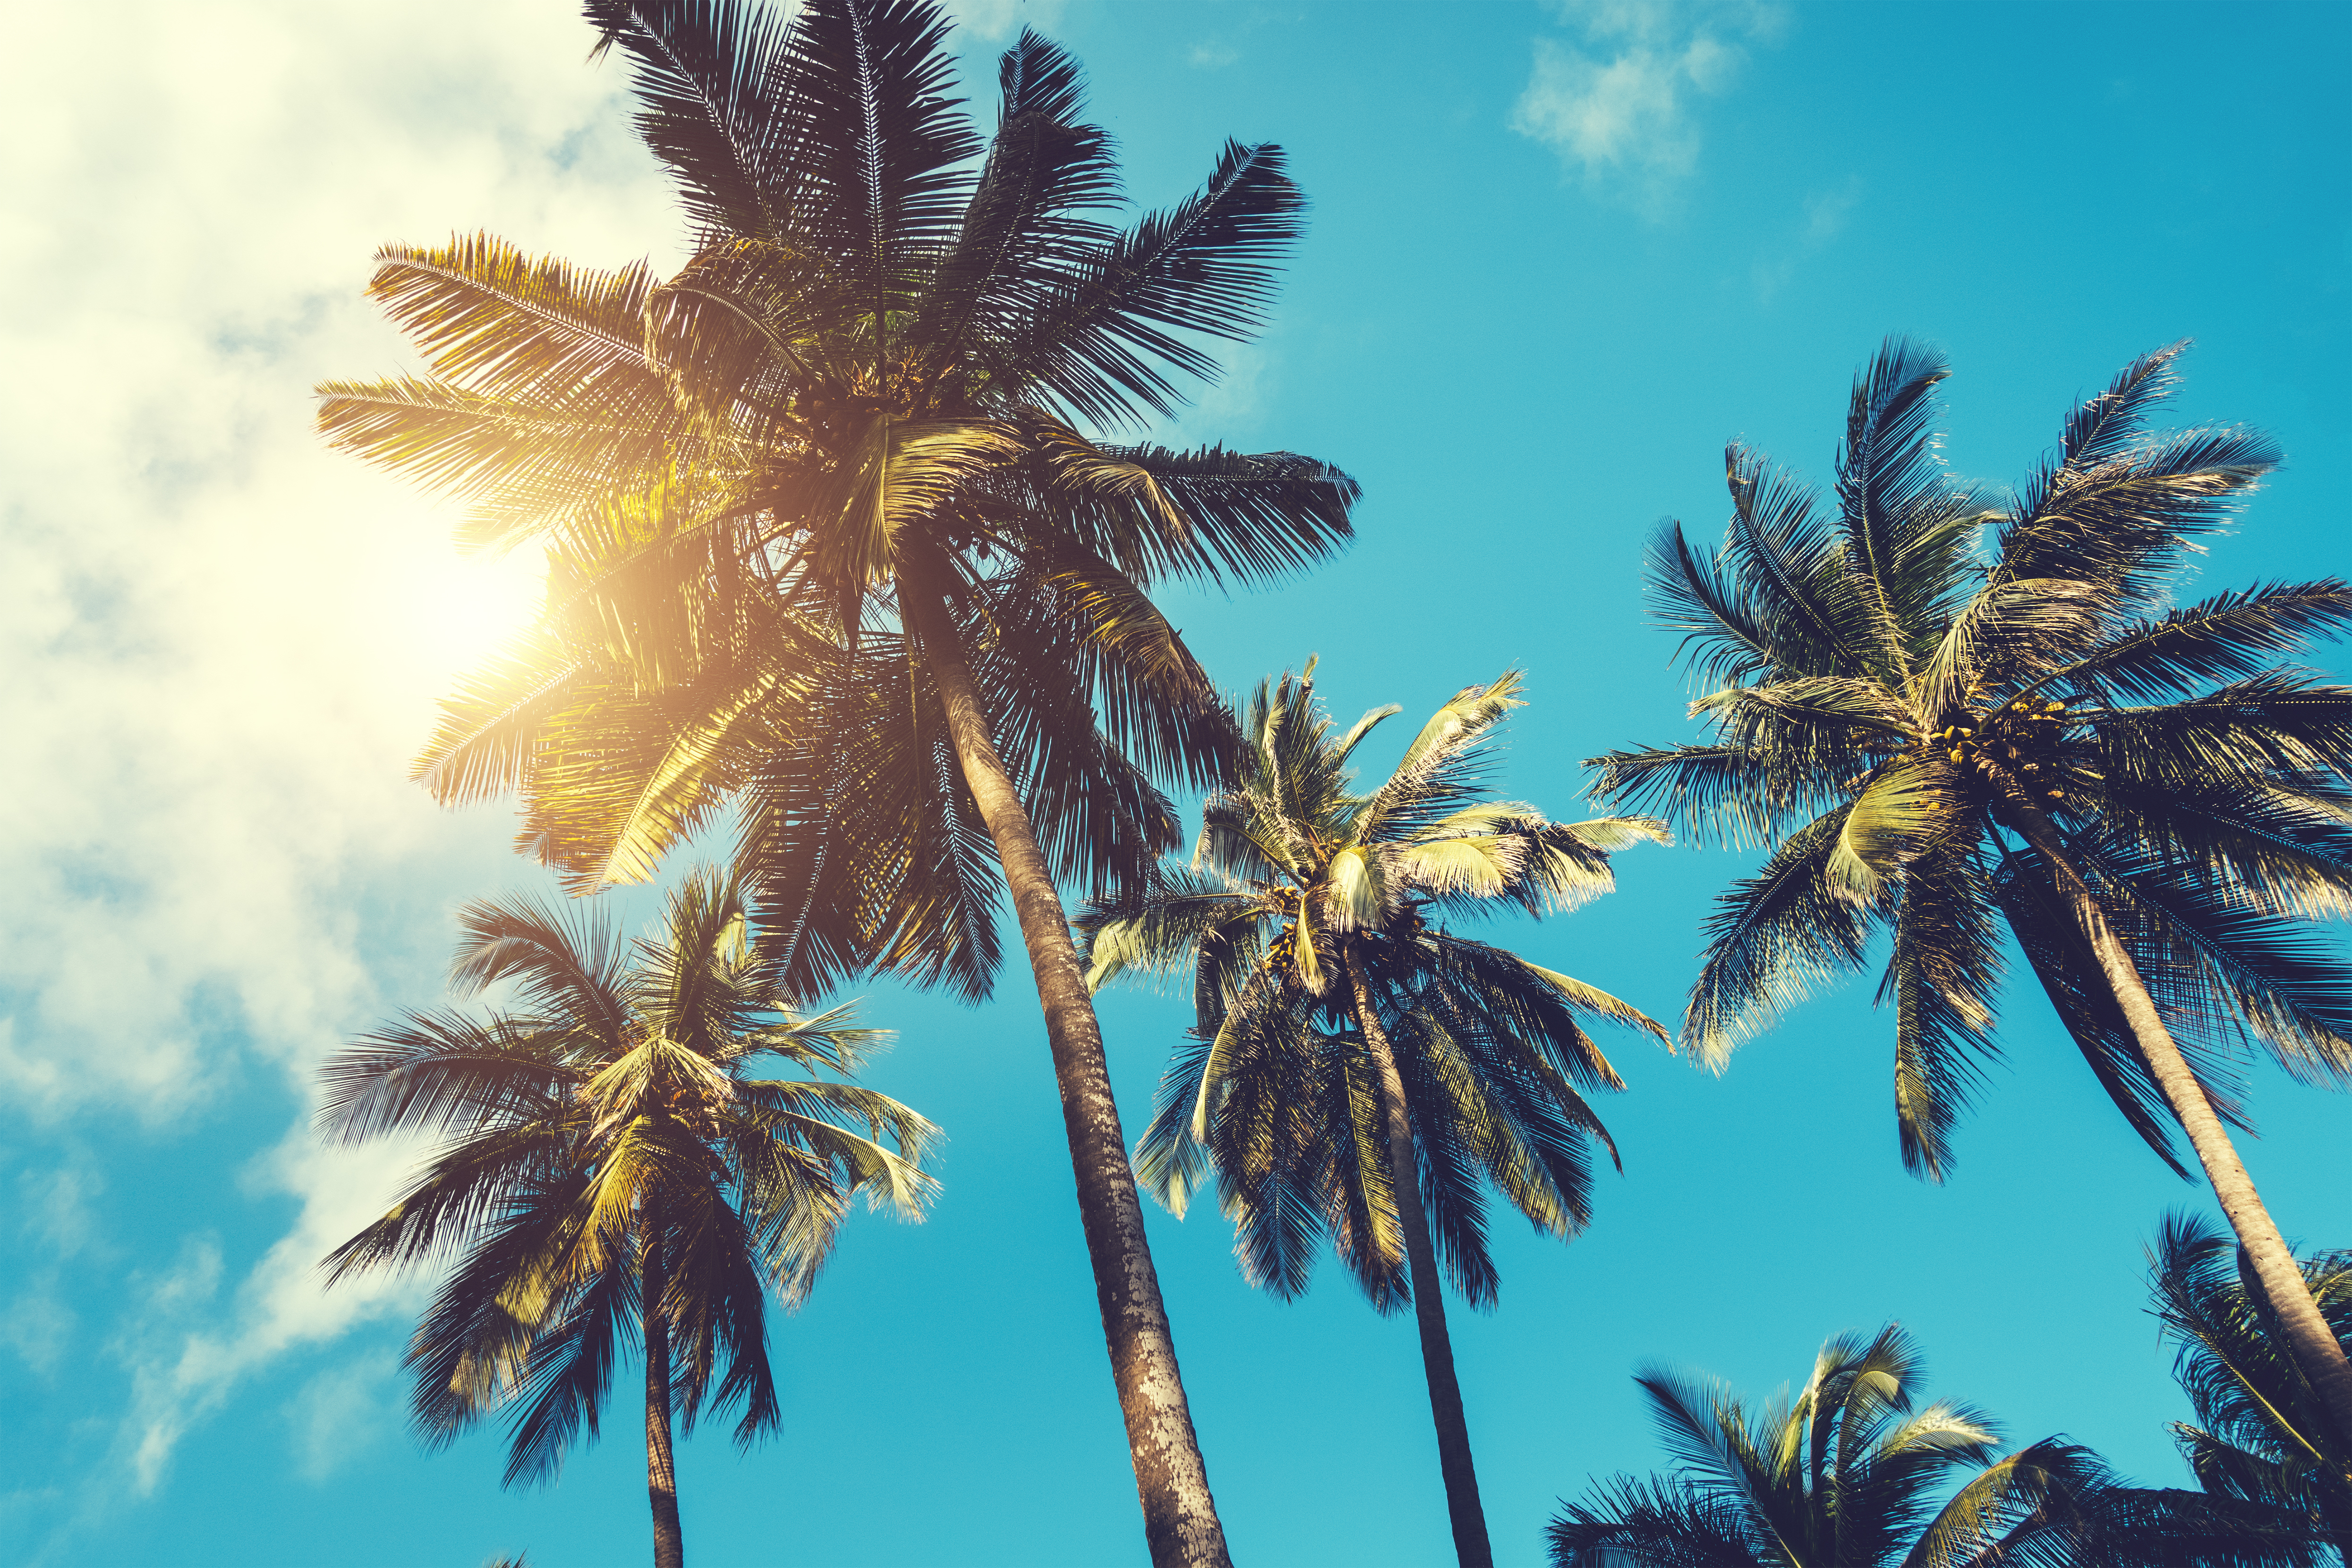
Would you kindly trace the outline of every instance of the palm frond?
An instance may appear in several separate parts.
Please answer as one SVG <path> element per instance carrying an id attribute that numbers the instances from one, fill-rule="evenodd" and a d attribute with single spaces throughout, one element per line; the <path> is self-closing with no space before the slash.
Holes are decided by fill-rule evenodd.
<path id="1" fill-rule="evenodd" d="M 1176 207 L 1150 216 L 1101 249 L 1005 340 L 1003 356 L 1038 393 L 1099 424 L 1114 424 L 1141 410 L 1163 416 L 1174 412 L 1178 395 L 1160 365 L 1204 380 L 1215 379 L 1215 362 L 1179 332 L 1244 339 L 1261 322 L 1276 265 L 1301 233 L 1302 195 L 1286 175 L 1280 148 L 1228 143 L 1204 189 Z"/>
<path id="2" fill-rule="evenodd" d="M 2298 654 L 2312 637 L 2341 634 L 2352 622 L 2352 583 L 2330 577 L 2302 583 L 2273 583 L 2221 593 L 2193 605 L 2114 629 L 2082 657 L 2043 679 L 2055 687 L 2093 692 L 2108 700 L 2162 701 L 2206 683 L 2247 681 L 2264 673 L 2268 657 Z"/>
<path id="3" fill-rule="evenodd" d="M 1906 1169 L 1939 1182 L 1949 1171 L 1951 1134 L 1982 1079 L 1981 1067 L 1999 1056 L 1993 1003 L 2003 966 L 1993 919 L 1993 891 L 1980 865 L 1966 851 L 1945 848 L 1905 882 L 1894 916 L 1892 952 L 1878 993 L 1881 1004 L 1892 1003 L 1896 1014 L 1895 1096 L 1898 1130 Z"/>
<path id="4" fill-rule="evenodd" d="M 1828 977 L 1860 965 L 1873 913 L 1830 882 L 1828 865 L 1843 832 L 1846 811 L 1840 807 L 1789 836 L 1754 877 L 1737 881 L 1720 896 L 1704 929 L 1706 942 L 1700 974 L 1691 987 L 1679 1042 L 1701 1062 L 1719 1071 L 1735 1046 L 1769 1024 Z"/>

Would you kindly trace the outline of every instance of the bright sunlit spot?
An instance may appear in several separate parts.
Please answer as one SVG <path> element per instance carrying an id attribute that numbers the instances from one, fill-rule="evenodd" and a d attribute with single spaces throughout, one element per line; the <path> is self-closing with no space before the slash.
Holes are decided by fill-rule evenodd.
<path id="1" fill-rule="evenodd" d="M 512 645 L 532 624 L 541 605 L 545 574 L 544 554 L 537 549 L 520 549 L 503 556 L 466 555 L 442 542 L 437 550 L 417 552 L 409 571 L 379 590 L 402 632 L 383 653 L 395 668 L 395 690 L 404 703 L 421 691 L 434 702 L 448 693 L 454 683 Z"/>

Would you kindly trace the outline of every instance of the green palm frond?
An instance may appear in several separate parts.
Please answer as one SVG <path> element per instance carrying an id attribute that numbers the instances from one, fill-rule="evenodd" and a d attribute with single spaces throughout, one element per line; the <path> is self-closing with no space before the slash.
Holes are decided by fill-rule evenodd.
<path id="1" fill-rule="evenodd" d="M 1868 913 L 1829 879 L 1828 865 L 1843 834 L 1846 811 L 1841 807 L 1787 837 L 1754 877 L 1735 881 L 1719 898 L 1704 929 L 1707 943 L 1686 1005 L 1679 1043 L 1699 1061 L 1719 1071 L 1737 1045 L 1772 1023 L 1826 978 L 1860 963 L 1869 935 Z"/>
<path id="2" fill-rule="evenodd" d="M 1964 852 L 1948 850 L 1932 857 L 1906 884 L 1894 920 L 1892 949 L 1878 997 L 1895 1010 L 1895 1094 L 1898 1131 L 1906 1168 L 1932 1180 L 1942 1181 L 1951 1167 L 1951 1135 L 1983 1078 L 1982 1065 L 1998 1058 L 1994 1002 L 2003 968 L 1992 888 L 1981 867 L 1964 858 Z"/>
<path id="3" fill-rule="evenodd" d="M 898 1101 L 849 1083 L 750 1077 L 769 1058 L 842 1071 L 879 1043 L 843 1008 L 804 1016 L 782 1005 L 772 970 L 753 948 L 740 883 L 704 873 L 673 890 L 656 931 L 625 945 L 611 925 L 519 897 L 468 905 L 452 980 L 464 994 L 503 985 L 511 1008 L 478 1021 L 452 1015 L 412 1015 L 331 1058 L 323 1069 L 322 1126 L 348 1141 L 399 1132 L 439 1133 L 446 1142 L 397 1205 L 326 1258 L 330 1283 L 366 1269 L 451 1262 L 410 1348 L 417 1425 L 433 1442 L 446 1441 L 488 1414 L 509 1416 L 509 1482 L 551 1480 L 569 1447 L 593 1434 L 625 1333 L 656 1312 L 666 1325 L 677 1407 L 689 1426 L 702 1411 L 736 1411 L 739 1442 L 772 1429 L 781 1414 L 765 1353 L 765 1292 L 796 1303 L 815 1281 L 854 1194 L 917 1219 L 937 1186 L 919 1163 L 939 1130 Z M 657 1302 L 638 1300 L 650 1253 L 665 1283 Z"/>
<path id="4" fill-rule="evenodd" d="M 1824 879 L 1839 895 L 1860 906 L 1875 901 L 1908 859 L 1931 847 L 1941 827 L 1963 805 L 1955 778 L 1934 761 L 1900 758 L 1880 768 L 1856 795 L 1846 812 L 1822 868 Z"/>
<path id="5" fill-rule="evenodd" d="M 2096 647 L 2056 673 L 2052 683 L 2143 701 L 2161 700 L 2212 684 L 2251 679 L 2263 674 L 2271 657 L 2298 655 L 2315 636 L 2342 634 L 2352 622 L 2352 583 L 2332 577 L 2304 583 L 2273 583 L 2213 595 L 2197 604 L 2111 630 Z"/>
<path id="6" fill-rule="evenodd" d="M 1003 360 L 1016 370 L 1022 386 L 1101 424 L 1174 411 L 1178 393 L 1160 365 L 1204 380 L 1214 379 L 1215 362 L 1177 332 L 1244 338 L 1261 322 L 1274 268 L 1299 236 L 1303 197 L 1287 176 L 1280 148 L 1228 142 L 1203 189 L 1175 207 L 1149 216 L 1093 254 L 1023 322 L 1005 334 Z"/>

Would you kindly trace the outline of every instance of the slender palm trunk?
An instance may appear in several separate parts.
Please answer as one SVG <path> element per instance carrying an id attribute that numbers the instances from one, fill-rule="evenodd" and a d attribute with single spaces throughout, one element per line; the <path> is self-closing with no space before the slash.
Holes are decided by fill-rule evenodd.
<path id="1" fill-rule="evenodd" d="M 1417 1159 L 1401 1076 L 1358 961 L 1351 952 L 1346 960 L 1357 1018 L 1379 1075 L 1380 1097 L 1387 1142 L 1389 1174 L 1406 1247 L 1412 1290 L 1453 1536 L 1461 1568 L 1492 1568 L 1493 1558 L 1469 1443 L 1465 1415 L 1453 1357 L 1433 1247 L 1419 1189 Z"/>
<path id="2" fill-rule="evenodd" d="M 653 1522 L 655 1568 L 682 1568 L 682 1535 L 677 1504 L 671 1420 L 670 1359 L 667 1321 L 657 1307 L 667 1284 L 658 1238 L 648 1238 L 642 1286 L 646 1384 L 646 1434 L 648 1491 Z"/>
<path id="3" fill-rule="evenodd" d="M 2186 1131 L 2221 1208 L 2252 1261 L 2294 1361 L 2315 1390 L 2342 1440 L 2352 1441 L 2352 1364 L 2316 1306 L 2301 1270 L 2263 1205 L 2222 1125 L 2168 1029 L 2129 952 L 2114 932 L 2087 885 L 2067 858 L 2058 832 L 2046 815 L 2029 800 L 2011 802 L 2019 829 L 2052 866 L 2159 1088 Z"/>
<path id="4" fill-rule="evenodd" d="M 1127 1431 L 1153 1568 L 1231 1568 L 1187 1403 L 1108 1072 L 1099 1026 L 1077 964 L 1066 919 L 1031 823 L 1002 762 L 936 583 L 901 570 L 898 586 L 902 617 L 919 638 L 946 713 L 959 764 L 997 848 L 1035 979 L 1055 1073 L 1102 1322 Z"/>

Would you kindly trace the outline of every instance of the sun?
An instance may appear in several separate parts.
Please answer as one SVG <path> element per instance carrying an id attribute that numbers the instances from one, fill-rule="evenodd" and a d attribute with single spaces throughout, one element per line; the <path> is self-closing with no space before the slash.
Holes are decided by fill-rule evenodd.
<path id="1" fill-rule="evenodd" d="M 399 563 L 377 588 L 383 611 L 399 628 L 387 649 L 397 669 L 392 673 L 403 704 L 425 694 L 436 702 L 467 675 L 512 646 L 536 621 L 544 599 L 545 561 L 541 549 L 522 549 L 499 557 L 461 553 L 442 542 Z"/>

